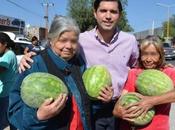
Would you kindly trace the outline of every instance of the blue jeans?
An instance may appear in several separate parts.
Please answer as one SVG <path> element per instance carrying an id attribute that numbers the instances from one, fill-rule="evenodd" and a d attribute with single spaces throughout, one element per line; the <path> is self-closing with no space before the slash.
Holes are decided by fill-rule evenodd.
<path id="1" fill-rule="evenodd" d="M 101 108 L 97 109 L 94 113 L 93 116 L 92 120 L 93 118 L 94 128 L 95 126 L 94 130 L 119 130 L 119 119 L 113 116 L 112 112 L 115 104 L 115 102 L 111 102 L 109 103 L 103 104 L 102 103 Z M 96 104 L 101 104 L 97 102 L 98 103 L 93 103 Z"/>
<path id="2" fill-rule="evenodd" d="M 10 130 L 17 130 L 15 127 L 10 124 L 9 123 L 7 115 L 9 102 L 9 97 L 0 97 L 0 130 L 2 130 L 8 126 L 10 126 Z"/>

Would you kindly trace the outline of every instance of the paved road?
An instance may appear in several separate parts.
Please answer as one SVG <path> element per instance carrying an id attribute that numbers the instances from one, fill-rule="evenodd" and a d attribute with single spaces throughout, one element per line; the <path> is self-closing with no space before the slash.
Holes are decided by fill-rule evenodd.
<path id="1" fill-rule="evenodd" d="M 175 130 L 175 103 L 172 103 L 170 114 L 170 130 Z"/>

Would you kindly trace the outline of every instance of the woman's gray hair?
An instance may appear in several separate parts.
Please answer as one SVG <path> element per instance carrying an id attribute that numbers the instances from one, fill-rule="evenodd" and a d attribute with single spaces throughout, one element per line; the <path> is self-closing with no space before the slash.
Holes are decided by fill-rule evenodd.
<path id="1" fill-rule="evenodd" d="M 56 15 L 53 20 L 51 24 L 50 29 L 48 35 L 49 40 L 55 40 L 55 39 L 60 37 L 62 33 L 69 31 L 74 31 L 77 35 L 78 36 L 80 32 L 79 26 L 78 25 L 75 20 L 70 17 L 63 16 L 59 15 Z"/>

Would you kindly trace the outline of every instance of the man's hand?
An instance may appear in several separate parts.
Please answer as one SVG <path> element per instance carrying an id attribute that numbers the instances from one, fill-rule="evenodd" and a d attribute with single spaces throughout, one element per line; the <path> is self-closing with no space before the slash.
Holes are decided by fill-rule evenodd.
<path id="1" fill-rule="evenodd" d="M 107 86 L 109 87 L 104 87 L 100 92 L 99 96 L 97 98 L 102 101 L 106 103 L 110 102 L 112 99 L 114 92 L 112 86 Z"/>
<path id="2" fill-rule="evenodd" d="M 29 63 L 33 63 L 33 59 L 32 61 L 31 57 L 37 54 L 34 52 L 28 52 L 30 53 L 26 53 L 22 58 L 20 62 L 18 70 L 19 72 L 20 73 L 26 70 L 26 68 L 29 69 L 31 67 Z"/>

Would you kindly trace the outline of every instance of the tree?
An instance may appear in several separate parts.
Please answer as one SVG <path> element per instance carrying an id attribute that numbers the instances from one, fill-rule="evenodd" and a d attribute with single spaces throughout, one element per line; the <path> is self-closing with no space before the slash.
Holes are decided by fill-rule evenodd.
<path id="1" fill-rule="evenodd" d="M 170 17 L 169 24 L 169 36 L 171 37 L 175 37 L 175 15 L 172 15 L 172 17 Z M 164 37 L 168 36 L 167 35 L 167 21 L 166 21 L 164 22 L 163 23 L 163 27 Z"/>
<path id="2" fill-rule="evenodd" d="M 86 31 L 87 30 L 91 29 L 96 25 L 96 21 L 93 15 L 93 1 L 95 0 L 68 0 L 68 15 L 74 18 L 77 22 L 82 32 Z M 126 1 L 128 0 L 121 0 L 123 7 L 123 12 L 122 12 L 123 14 L 121 18 L 121 21 L 119 23 L 119 28 L 123 30 L 124 31 L 133 31 L 132 27 L 128 24 L 128 20 L 126 16 L 127 14 L 125 10 L 125 6 L 126 7 L 128 2 Z"/>

